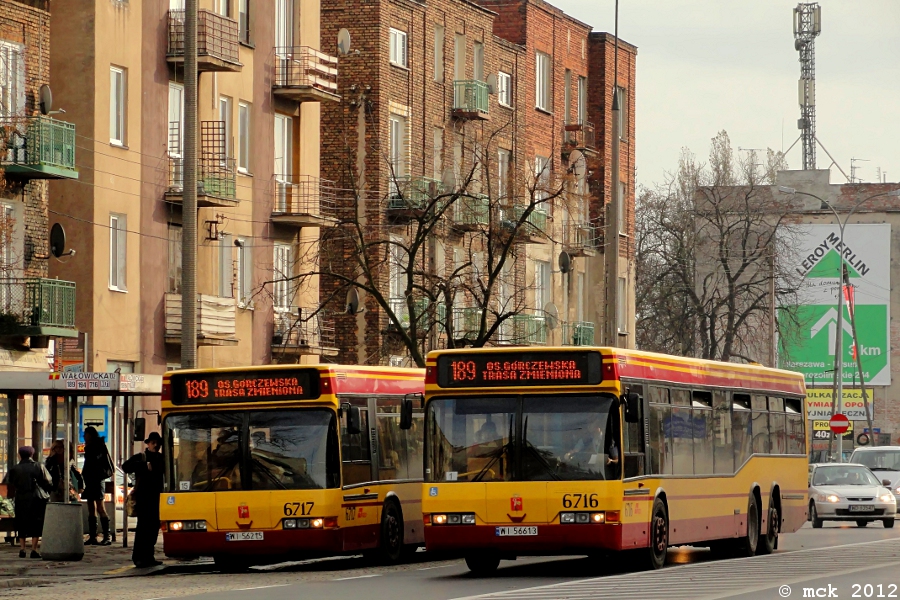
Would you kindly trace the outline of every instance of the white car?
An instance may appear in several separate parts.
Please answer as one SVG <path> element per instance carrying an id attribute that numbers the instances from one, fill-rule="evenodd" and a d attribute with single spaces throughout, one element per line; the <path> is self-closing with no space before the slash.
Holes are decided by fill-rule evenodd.
<path id="1" fill-rule="evenodd" d="M 895 496 L 898 506 L 900 506 L 900 446 L 882 446 L 880 447 L 865 447 L 855 449 L 851 457 L 850 462 L 863 465 L 869 468 L 875 476 L 891 489 Z"/>
<path id="2" fill-rule="evenodd" d="M 862 465 L 845 463 L 811 464 L 810 473 L 809 498 L 810 498 L 809 517 L 814 528 L 821 528 L 824 521 L 855 521 L 859 527 L 864 527 L 871 522 L 880 520 L 886 528 L 893 528 L 897 509 L 897 501 L 893 492 L 883 485 L 868 468 Z"/>

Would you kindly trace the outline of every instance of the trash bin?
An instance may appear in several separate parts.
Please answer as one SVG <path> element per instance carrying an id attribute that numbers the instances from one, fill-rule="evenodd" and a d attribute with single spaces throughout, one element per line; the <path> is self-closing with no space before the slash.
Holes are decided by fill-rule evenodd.
<path id="1" fill-rule="evenodd" d="M 41 552 L 43 560 L 54 561 L 80 561 L 84 555 L 84 540 L 82 531 L 81 506 L 80 501 L 75 503 L 47 503 L 42 535 Z"/>

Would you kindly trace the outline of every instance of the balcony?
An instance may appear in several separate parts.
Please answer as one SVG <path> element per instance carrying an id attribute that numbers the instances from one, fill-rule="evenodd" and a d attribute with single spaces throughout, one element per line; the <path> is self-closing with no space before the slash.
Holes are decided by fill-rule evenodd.
<path id="1" fill-rule="evenodd" d="M 414 301 L 413 308 L 417 317 L 417 336 L 424 336 L 431 329 L 434 315 L 429 312 L 430 306 L 430 301 L 426 298 L 422 298 Z M 388 299 L 388 304 L 400 323 L 401 328 L 405 330 L 410 328 L 410 317 L 406 298 L 392 297 Z M 385 317 L 387 326 L 383 328 L 386 331 L 396 331 L 396 324 Z"/>
<path id="2" fill-rule="evenodd" d="M 511 343 L 519 345 L 546 345 L 548 328 L 545 319 L 536 315 L 524 314 L 516 314 L 511 317 L 512 325 L 512 338 Z"/>
<path id="3" fill-rule="evenodd" d="M 78 179 L 78 174 L 75 164 L 76 131 L 74 124 L 61 121 L 43 115 L 0 118 L 0 125 L 3 131 L 3 142 L 6 150 L 1 154 L 3 171 L 8 179 L 30 180 L 35 179 Z"/>
<path id="4" fill-rule="evenodd" d="M 276 312 L 271 346 L 273 354 L 294 355 L 336 356 L 338 352 L 335 341 L 335 328 L 333 322 L 323 318 L 321 314 L 314 315 L 307 319 L 302 318 L 310 309 L 295 307 L 288 311 Z"/>
<path id="5" fill-rule="evenodd" d="M 453 226 L 460 231 L 477 231 L 489 224 L 490 216 L 490 201 L 487 195 L 476 194 L 476 195 L 459 197 L 455 202 L 453 213 Z"/>
<path id="6" fill-rule="evenodd" d="M 456 80 L 454 84 L 454 100 L 452 110 L 454 118 L 484 120 L 489 119 L 489 89 L 487 83 L 475 80 Z"/>
<path id="7" fill-rule="evenodd" d="M 597 229 L 591 224 L 587 222 L 575 222 L 569 224 L 565 233 L 565 243 L 566 251 L 572 256 L 577 257 L 594 256 L 596 253 L 597 235 Z"/>
<path id="8" fill-rule="evenodd" d="M 198 345 L 209 346 L 233 346 L 237 344 L 235 321 L 236 309 L 235 299 L 198 294 L 196 328 Z M 182 294 L 168 293 L 165 296 L 165 339 L 167 343 L 181 344 L 182 322 Z"/>
<path id="9" fill-rule="evenodd" d="M 563 160 L 568 160 L 571 149 L 576 149 L 583 152 L 596 152 L 595 131 L 593 124 L 587 121 L 580 123 L 572 123 L 564 125 L 562 150 Z"/>
<path id="10" fill-rule="evenodd" d="M 29 337 L 43 336 L 66 337 L 77 337 L 78 333 L 75 327 L 76 284 L 72 282 L 45 278 L 2 278 L 0 282 L 0 336 Z"/>
<path id="11" fill-rule="evenodd" d="M 515 234 L 515 243 L 545 243 L 547 240 L 548 214 L 542 210 L 534 209 L 522 223 L 522 217 L 527 207 L 519 205 L 501 210 L 501 226 L 498 231 L 508 234 Z"/>
<path id="12" fill-rule="evenodd" d="M 400 176 L 390 183 L 391 191 L 387 207 L 388 215 L 397 218 L 408 218 L 421 216 L 432 201 L 443 193 L 442 181 L 426 177 Z"/>
<path id="13" fill-rule="evenodd" d="M 337 84 L 338 58 L 309 47 L 275 47 L 273 92 L 276 96 L 300 102 L 340 101 Z"/>
<path id="14" fill-rule="evenodd" d="M 299 227 L 322 227 L 334 225 L 338 222 L 335 186 L 334 182 L 316 177 L 303 175 L 283 176 L 275 175 L 275 194 L 273 211 L 271 216 L 272 222 Z"/>
<path id="15" fill-rule="evenodd" d="M 240 72 L 243 66 L 239 61 L 239 27 L 237 21 L 202 8 L 198 13 L 197 36 L 197 64 L 198 72 Z M 183 65 L 185 48 L 185 18 L 183 9 L 168 10 L 168 33 L 167 62 L 176 65 Z"/>
<path id="16" fill-rule="evenodd" d="M 236 207 L 239 201 L 236 197 L 236 171 L 234 159 L 208 158 L 200 158 L 197 162 L 197 207 Z M 165 193 L 166 201 L 176 204 L 181 204 L 183 200 L 184 159 L 180 157 L 169 157 L 168 189 Z"/>
<path id="17" fill-rule="evenodd" d="M 595 326 L 593 322 L 575 321 L 577 322 L 565 323 L 561 323 L 562 346 L 594 346 L 594 332 Z"/>

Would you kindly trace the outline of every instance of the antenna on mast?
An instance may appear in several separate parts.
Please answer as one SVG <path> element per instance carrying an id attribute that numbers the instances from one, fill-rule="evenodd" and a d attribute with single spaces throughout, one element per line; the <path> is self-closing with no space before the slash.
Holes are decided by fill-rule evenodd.
<path id="1" fill-rule="evenodd" d="M 799 53 L 799 57 L 801 68 L 801 74 L 798 87 L 801 116 L 798 122 L 798 127 L 801 131 L 803 171 L 816 169 L 815 103 L 815 38 L 821 33 L 821 8 L 818 3 L 800 3 L 794 10 L 794 22 L 793 26 L 795 42 L 795 48 Z"/>

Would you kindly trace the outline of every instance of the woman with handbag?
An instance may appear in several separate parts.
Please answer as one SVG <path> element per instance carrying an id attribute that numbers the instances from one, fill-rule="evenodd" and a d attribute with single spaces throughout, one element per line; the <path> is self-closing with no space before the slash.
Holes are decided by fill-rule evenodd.
<path id="1" fill-rule="evenodd" d="M 82 492 L 84 488 L 82 477 L 76 466 L 74 458 L 74 447 L 70 446 L 70 459 L 69 463 L 70 477 L 70 487 L 68 494 L 64 494 L 65 478 L 65 471 L 63 467 L 64 459 L 64 440 L 56 440 L 51 446 L 49 455 L 45 461 L 45 465 L 52 478 L 53 486 L 53 492 L 51 492 L 51 502 L 78 502 L 78 494 Z"/>
<path id="2" fill-rule="evenodd" d="M 85 428 L 84 435 L 85 444 L 82 476 L 84 483 L 84 490 L 82 494 L 82 499 L 87 500 L 89 511 L 89 536 L 84 545 L 100 545 L 107 546 L 111 544 L 110 525 L 104 502 L 105 495 L 103 482 L 113 476 L 114 468 L 107 446 L 94 427 L 90 426 Z M 98 514 L 101 523 L 103 536 L 102 541 L 97 542 L 98 524 Z"/>
<path id="3" fill-rule="evenodd" d="M 44 466 L 34 461 L 34 448 L 24 445 L 17 450 L 21 461 L 8 473 L 8 482 L 14 490 L 16 525 L 20 542 L 19 558 L 26 558 L 26 538 L 31 537 L 31 558 L 36 559 L 42 558 L 38 551 L 40 537 L 42 533 L 46 505 L 49 500 L 52 483 L 50 475 Z"/>

